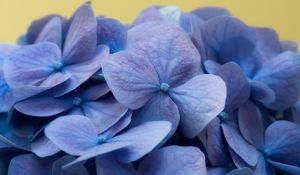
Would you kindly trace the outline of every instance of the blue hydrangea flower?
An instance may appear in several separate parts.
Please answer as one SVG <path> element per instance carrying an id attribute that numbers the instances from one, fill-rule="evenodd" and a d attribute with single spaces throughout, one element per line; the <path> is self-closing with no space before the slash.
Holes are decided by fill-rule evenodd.
<path id="1" fill-rule="evenodd" d="M 186 137 L 195 137 L 217 114 L 223 110 L 226 93 L 225 83 L 215 75 L 200 75 L 200 55 L 184 32 L 175 26 L 162 23 L 145 23 L 131 29 L 128 33 L 128 41 L 126 50 L 113 54 L 108 58 L 103 61 L 102 69 L 106 81 L 112 92 L 118 101 L 131 109 L 139 109 L 136 113 L 135 118 L 139 124 L 145 121 L 162 120 L 172 121 L 172 132 L 175 131 L 179 123 L 179 111 L 180 113 L 180 123 L 182 131 Z"/>

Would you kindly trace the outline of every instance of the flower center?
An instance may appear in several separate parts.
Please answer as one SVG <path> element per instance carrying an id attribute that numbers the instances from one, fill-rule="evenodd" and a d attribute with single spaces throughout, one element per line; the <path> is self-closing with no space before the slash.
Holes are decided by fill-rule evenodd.
<path id="1" fill-rule="evenodd" d="M 264 148 L 263 151 L 262 151 L 265 156 L 268 157 L 271 155 L 271 151 L 273 151 L 269 148 Z"/>
<path id="2" fill-rule="evenodd" d="M 161 83 L 160 86 L 160 91 L 164 93 L 167 93 L 168 92 L 170 88 L 169 84 L 165 83 Z"/>
<path id="3" fill-rule="evenodd" d="M 228 114 L 228 113 L 225 112 L 221 112 L 218 116 L 218 117 L 221 121 L 225 121 L 229 119 L 230 118 Z"/>
<path id="4" fill-rule="evenodd" d="M 79 97 L 74 97 L 73 101 L 73 105 L 76 106 L 80 106 L 82 102 L 82 99 Z"/>
<path id="5" fill-rule="evenodd" d="M 105 136 L 100 134 L 99 136 L 98 134 L 98 144 L 103 144 L 107 142 L 108 138 Z"/>
<path id="6" fill-rule="evenodd" d="M 63 64 L 59 62 L 60 63 L 55 63 L 54 67 L 55 71 L 60 72 L 62 71 L 64 65 Z"/>

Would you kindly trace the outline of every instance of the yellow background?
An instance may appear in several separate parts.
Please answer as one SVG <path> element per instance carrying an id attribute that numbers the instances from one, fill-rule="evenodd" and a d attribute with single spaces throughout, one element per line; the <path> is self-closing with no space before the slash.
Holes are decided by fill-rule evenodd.
<path id="1" fill-rule="evenodd" d="M 138 14 L 141 10 L 150 5 L 160 4 L 161 5 L 175 5 L 187 11 L 191 10 L 197 7 L 206 6 L 219 6 L 227 8 L 236 16 L 243 20 L 250 25 L 274 27 L 280 35 L 280 39 L 289 39 L 294 40 L 300 43 L 300 0 L 92 0 L 93 7 L 97 15 L 103 15 L 116 18 L 127 23 L 131 22 Z M 83 0 L 0 0 L 0 42 L 15 42 L 18 36 L 25 32 L 28 26 L 32 20 L 51 13 L 58 13 L 66 16 L 70 16 L 78 6 L 86 1 Z"/>

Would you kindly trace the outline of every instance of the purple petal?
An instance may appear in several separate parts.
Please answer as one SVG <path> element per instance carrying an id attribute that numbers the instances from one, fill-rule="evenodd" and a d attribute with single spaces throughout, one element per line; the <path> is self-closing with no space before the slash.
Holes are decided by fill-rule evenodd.
<path id="1" fill-rule="evenodd" d="M 86 117 L 77 115 L 72 115 L 68 116 L 60 117 L 49 124 L 45 129 L 45 135 L 56 145 L 62 150 L 71 155 L 81 155 L 85 151 L 96 146 L 98 142 L 97 132 L 91 120 Z"/>
<path id="2" fill-rule="evenodd" d="M 37 157 L 33 154 L 24 154 L 13 158 L 10 163 L 8 171 L 8 175 L 51 175 L 51 168 L 53 161 L 50 159 L 42 159 Z"/>
<path id="3" fill-rule="evenodd" d="M 242 106 L 238 109 L 238 116 L 239 128 L 242 135 L 246 140 L 257 148 L 262 148 L 264 143 L 264 129 L 265 131 L 263 117 L 260 111 L 256 105 L 250 101 L 248 101 Z"/>
<path id="4" fill-rule="evenodd" d="M 127 40 L 127 31 L 124 25 L 122 24 L 118 21 L 114 19 L 106 18 L 97 18 L 97 30 L 98 44 L 104 44 L 109 46 L 111 54 L 122 50 L 125 49 Z"/>
<path id="5" fill-rule="evenodd" d="M 226 174 L 227 175 L 254 175 L 254 172 L 249 168 L 245 167 L 245 168 L 236 169 L 231 171 L 230 173 Z"/>
<path id="6" fill-rule="evenodd" d="M 113 155 L 108 154 L 106 155 L 102 155 L 97 157 L 96 160 L 96 166 L 97 174 L 100 175 L 102 174 L 107 175 L 137 175 L 137 173 L 133 166 L 129 162 L 129 164 L 122 163 L 116 160 Z"/>
<path id="7" fill-rule="evenodd" d="M 281 41 L 281 45 L 282 51 L 287 51 L 298 52 L 298 46 L 296 42 L 287 40 L 285 41 Z"/>
<path id="8" fill-rule="evenodd" d="M 36 155 L 39 157 L 46 157 L 51 156 L 59 152 L 60 150 L 56 145 L 45 136 L 43 136 L 33 142 L 32 144 L 31 142 L 31 151 Z"/>
<path id="9" fill-rule="evenodd" d="M 27 115 L 39 117 L 47 117 L 55 115 L 63 112 L 67 110 L 72 108 L 73 105 L 71 101 L 67 99 L 63 99 L 55 98 L 51 96 L 53 94 L 45 93 L 47 94 L 42 94 L 19 102 L 14 105 L 14 108 L 20 112 Z"/>
<path id="10" fill-rule="evenodd" d="M 210 74 L 214 74 L 220 69 L 221 65 L 216 62 L 212 60 L 206 60 L 204 64 L 205 70 Z"/>
<path id="11" fill-rule="evenodd" d="M 279 37 L 276 32 L 276 31 L 270 28 L 255 28 L 256 36 L 256 40 L 257 48 L 258 50 L 265 60 L 268 60 L 281 53 L 281 46 L 280 44 Z"/>
<path id="12" fill-rule="evenodd" d="M 254 80 L 260 81 L 268 85 L 275 92 L 276 98 L 274 102 L 265 104 L 268 108 L 279 110 L 283 110 L 289 107 L 298 100 L 300 93 L 300 56 L 295 53 L 287 51 L 281 54 L 265 63 L 259 72 L 255 75 Z"/>
<path id="13" fill-rule="evenodd" d="M 225 111 L 227 111 L 231 112 L 236 109 L 240 106 L 247 101 L 250 95 L 250 87 L 247 79 L 238 65 L 232 62 L 229 62 L 220 67 L 216 73 L 215 74 L 221 77 L 224 81 L 226 85 L 227 89 L 227 96 L 226 100 Z"/>
<path id="14" fill-rule="evenodd" d="M 86 61 L 78 64 L 67 65 L 65 69 L 66 72 L 72 75 L 69 80 L 65 82 L 59 86 L 55 88 L 54 93 L 56 97 L 58 97 L 70 92 L 75 89 L 90 78 L 91 78 L 93 74 L 97 72 L 100 68 L 101 66 L 102 60 L 108 56 L 109 52 L 108 48 L 105 46 L 101 45 L 97 47 L 97 52 L 93 52 L 95 54 Z"/>
<path id="15" fill-rule="evenodd" d="M 237 168 L 248 167 L 249 165 L 248 163 L 243 160 L 243 158 L 242 158 L 237 154 L 229 147 L 228 149 L 232 160 L 234 164 Z"/>
<path id="16" fill-rule="evenodd" d="M 101 133 L 106 130 L 113 125 L 118 121 L 122 118 L 121 117 L 125 115 L 128 109 L 124 106 L 122 105 L 113 98 L 107 98 L 109 99 L 105 99 L 94 102 L 87 102 L 83 104 L 82 104 L 81 108 L 83 111 L 84 115 L 88 117 L 93 123 L 97 131 L 97 133 Z"/>
<path id="17" fill-rule="evenodd" d="M 271 173 L 269 164 L 268 164 L 263 156 L 260 156 L 258 160 L 256 167 L 255 165 L 254 174 L 257 175 L 271 175 L 274 173 Z"/>
<path id="18" fill-rule="evenodd" d="M 119 53 L 113 54 L 111 58 L 104 60 L 102 67 L 103 73 L 109 87 L 114 95 L 118 101 L 127 107 L 133 109 L 137 109 L 143 106 L 151 97 L 155 92 L 156 88 L 159 84 L 158 78 L 154 68 L 149 61 L 144 58 L 146 57 L 137 57 L 128 53 L 122 52 L 117 52 Z"/>
<path id="19" fill-rule="evenodd" d="M 135 52 L 136 57 L 138 57 L 134 59 L 139 59 L 139 57 L 144 57 L 149 60 L 155 69 L 159 77 L 161 83 L 168 83 L 171 87 L 175 87 L 184 83 L 196 75 L 200 73 L 200 62 L 201 58 L 199 53 L 186 33 L 179 28 L 173 25 L 162 23 L 157 23 L 151 22 L 149 23 L 141 24 L 129 30 L 128 35 L 128 48 L 131 52 Z"/>
<path id="20" fill-rule="evenodd" d="M 276 95 L 274 91 L 267 85 L 261 82 L 257 81 L 255 81 L 251 80 L 250 82 L 249 80 L 251 91 L 251 97 L 255 100 L 262 102 L 264 104 L 273 103 L 271 102 L 275 101 Z"/>
<path id="21" fill-rule="evenodd" d="M 93 101 L 97 100 L 101 97 L 108 93 L 110 90 L 106 83 L 99 83 L 95 85 L 93 85 L 93 86 L 86 89 L 85 90 L 82 95 L 82 98 L 85 100 Z"/>
<path id="22" fill-rule="evenodd" d="M 63 54 L 64 60 L 66 64 L 75 64 L 82 63 L 86 61 L 92 56 L 96 49 L 97 39 L 97 32 L 96 34 L 97 23 L 92 9 L 90 5 L 85 4 L 80 7 L 72 17 L 71 22 L 65 41 L 64 45 Z"/>
<path id="23" fill-rule="evenodd" d="M 237 127 L 234 123 L 228 122 L 227 122 L 223 124 L 222 125 L 223 132 L 227 142 L 234 152 L 242 159 L 247 163 L 252 166 L 256 165 L 258 158 L 258 154 L 256 148 L 251 145 L 244 140 L 240 134 Z"/>
<path id="24" fill-rule="evenodd" d="M 72 156 L 67 155 L 57 160 L 53 163 L 52 170 L 52 175 L 90 175 L 84 166 L 85 165 L 80 164 L 77 166 L 72 167 L 72 169 L 65 170 L 61 167 L 75 160 L 76 159 Z"/>
<path id="25" fill-rule="evenodd" d="M 134 26 L 140 24 L 147 22 L 154 21 L 162 21 L 163 19 L 163 17 L 159 11 L 159 8 L 155 6 L 150 6 L 152 7 L 149 7 L 143 10 L 135 20 L 134 20 L 133 24 Z"/>
<path id="26" fill-rule="evenodd" d="M 231 15 L 229 11 L 226 9 L 218 7 L 205 7 L 203 8 L 199 8 L 192 11 L 192 13 L 196 15 L 202 19 L 204 20 L 208 20 L 218 16 L 228 15 L 229 16 Z"/>
<path id="27" fill-rule="evenodd" d="M 111 139 L 110 142 L 127 142 L 131 143 L 131 144 L 120 150 L 116 152 L 115 157 L 122 162 L 131 162 L 136 160 L 142 157 L 153 150 L 157 145 L 159 145 L 162 140 L 168 135 L 171 130 L 171 124 L 170 122 L 162 121 L 155 121 L 151 122 L 147 122 L 131 129 Z"/>
<path id="28" fill-rule="evenodd" d="M 197 148 L 195 147 L 168 146 L 153 152 L 146 157 L 139 166 L 138 170 L 141 175 L 188 175 L 195 175 L 206 174 L 206 167 L 204 154 Z"/>
<path id="29" fill-rule="evenodd" d="M 132 120 L 133 125 L 137 126 L 148 121 L 169 121 L 172 125 L 172 129 L 169 134 L 168 138 L 172 136 L 175 132 L 178 126 L 180 118 L 178 109 L 176 105 L 168 95 L 161 93 L 159 93 L 153 97 L 140 109 L 134 112 L 133 122 Z"/>
<path id="30" fill-rule="evenodd" d="M 288 121 L 276 121 L 267 128 L 265 135 L 265 146 L 264 150 L 267 155 L 271 160 L 283 163 L 290 164 L 298 164 L 299 166 L 300 154 L 299 150 L 300 144 L 300 126 Z"/>
<path id="31" fill-rule="evenodd" d="M 48 41 L 49 42 L 55 43 L 57 46 L 61 47 L 62 45 L 62 41 L 63 37 L 62 30 L 62 22 L 61 18 L 57 17 L 53 17 L 45 26 L 40 32 L 35 41 L 35 43 Z"/>
<path id="32" fill-rule="evenodd" d="M 295 166 L 282 163 L 270 160 L 267 161 L 275 167 L 281 170 L 290 174 L 291 174 L 295 175 L 300 174 L 300 168 L 299 166 Z"/>
<path id="33" fill-rule="evenodd" d="M 181 124 L 181 129 L 184 135 L 189 138 L 192 138 L 198 135 L 209 123 L 213 119 L 224 109 L 226 96 L 226 86 L 223 80 L 217 76 L 213 75 L 198 75 L 190 80 L 186 83 L 176 88 L 170 90 L 170 95 L 171 97 L 177 105 L 181 115 L 180 126 Z"/>

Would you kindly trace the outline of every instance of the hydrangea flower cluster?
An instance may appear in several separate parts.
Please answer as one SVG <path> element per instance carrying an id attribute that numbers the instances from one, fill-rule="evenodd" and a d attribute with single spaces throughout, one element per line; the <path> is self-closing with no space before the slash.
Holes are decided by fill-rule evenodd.
<path id="1" fill-rule="evenodd" d="M 33 22 L 25 35 L 21 37 L 16 45 L 0 44 L 0 174 L 17 175 L 181 175 L 261 175 L 300 174 L 300 77 L 300 57 L 295 43 L 291 41 L 280 41 L 274 29 L 249 26 L 233 16 L 225 9 L 213 7 L 200 8 L 190 12 L 184 12 L 173 6 L 160 7 L 156 6 L 145 9 L 132 24 L 126 25 L 115 19 L 95 15 L 89 3 L 82 5 L 70 19 L 57 15 L 49 15 Z"/>

